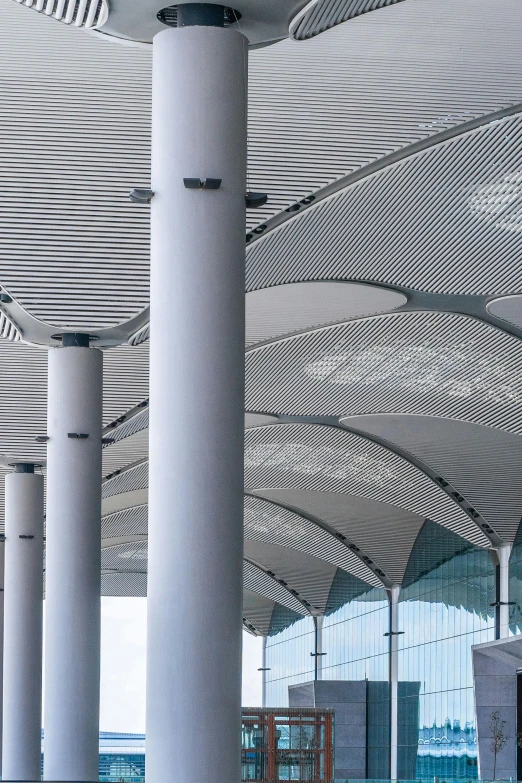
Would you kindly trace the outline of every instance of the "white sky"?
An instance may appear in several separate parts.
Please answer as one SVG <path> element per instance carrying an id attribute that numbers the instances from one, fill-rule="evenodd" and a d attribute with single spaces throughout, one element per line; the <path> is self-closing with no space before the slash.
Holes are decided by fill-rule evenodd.
<path id="1" fill-rule="evenodd" d="M 145 733 L 145 667 L 146 645 L 146 598 L 102 598 L 101 647 L 101 706 L 100 729 L 106 731 L 117 731 L 139 733 Z M 262 639 L 243 633 L 243 706 L 261 706 L 261 673 L 256 670 L 262 665 Z"/>

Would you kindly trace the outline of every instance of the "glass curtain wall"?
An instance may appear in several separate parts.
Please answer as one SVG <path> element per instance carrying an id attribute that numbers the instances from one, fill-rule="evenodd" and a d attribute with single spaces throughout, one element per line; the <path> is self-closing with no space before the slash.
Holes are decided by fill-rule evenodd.
<path id="1" fill-rule="evenodd" d="M 269 670 L 266 674 L 266 706 L 281 707 L 288 707 L 288 686 L 308 681 L 314 679 L 315 659 L 311 654 L 315 652 L 315 630 L 313 617 L 303 617 L 295 622 L 290 626 L 267 638 L 266 649 L 266 666 Z"/>
<path id="2" fill-rule="evenodd" d="M 473 546 L 449 530 L 428 521 L 421 530 L 409 560 L 401 592 L 399 608 L 399 716 L 407 716 L 399 723 L 398 776 L 405 778 L 432 779 L 437 776 L 442 780 L 477 778 L 477 749 L 471 652 L 471 645 L 494 640 L 495 628 L 494 608 L 490 605 L 495 602 L 495 568 L 489 551 Z M 417 737 L 410 729 L 416 711 L 418 723 Z"/>
<path id="3" fill-rule="evenodd" d="M 389 778 L 390 706 L 389 665 L 389 637 L 385 636 L 389 629 L 390 614 L 388 597 L 385 590 L 374 588 L 346 573 L 338 571 L 330 595 L 330 613 L 324 618 L 323 631 L 323 650 L 327 653 L 323 660 L 322 680 L 367 680 L 366 768 L 368 777 L 382 779 Z"/>
<path id="4" fill-rule="evenodd" d="M 509 600 L 514 602 L 510 609 L 510 630 L 511 634 L 518 634 L 522 633 L 522 523 L 518 529 L 511 554 L 509 568 Z"/>
<path id="5" fill-rule="evenodd" d="M 389 637 L 385 636 L 389 629 L 389 603 L 385 589 L 377 589 L 344 571 L 338 570 L 331 586 L 322 633 L 322 649 L 326 654 L 322 659 L 322 680 L 367 680 L 367 774 L 371 777 L 385 779 L 389 776 Z M 291 626 L 268 638 L 266 647 L 267 685 L 266 690 L 267 706 L 287 707 L 288 703 L 288 686 L 314 679 L 315 659 L 309 654 L 315 652 L 315 636 L 313 618 L 302 618 Z"/>

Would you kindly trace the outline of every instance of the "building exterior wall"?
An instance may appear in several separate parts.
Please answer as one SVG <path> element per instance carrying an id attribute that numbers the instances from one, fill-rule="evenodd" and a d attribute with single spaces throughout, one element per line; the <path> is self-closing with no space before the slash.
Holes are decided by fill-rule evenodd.
<path id="1" fill-rule="evenodd" d="M 335 711 L 334 756 L 335 779 L 339 780 L 344 778 L 363 779 L 367 777 L 367 683 L 363 681 L 326 681 L 322 680 L 289 687 L 289 703 L 291 708 L 312 707 L 320 708 L 326 705 Z"/>
<path id="2" fill-rule="evenodd" d="M 478 778 L 478 755 L 474 701 L 471 646 L 495 639 L 495 567 L 490 552 L 474 546 L 442 526 L 427 522 L 422 528 L 407 565 L 399 602 L 398 778 L 456 780 Z M 374 715 L 373 727 L 368 734 L 368 776 L 383 779 L 389 776 L 388 704 L 389 658 L 389 607 L 385 590 L 346 584 L 347 576 L 343 575 L 330 602 L 330 608 L 323 624 L 322 649 L 326 653 L 322 665 L 322 679 L 327 680 L 369 680 L 375 689 L 368 703 L 368 713 Z M 313 679 L 314 634 L 312 618 L 302 618 L 284 631 L 268 638 L 266 656 L 267 675 L 266 684 L 267 707 L 288 705 L 288 687 Z"/>
<path id="3" fill-rule="evenodd" d="M 473 651 L 473 664 L 479 751 L 479 769 L 480 777 L 487 780 L 498 779 L 504 780 L 517 779 L 517 673 L 516 666 L 503 660 L 480 651 L 480 648 Z M 499 720 L 505 721 L 502 730 L 507 742 L 497 755 L 496 768 L 494 770 L 494 757 L 491 746 L 492 734 L 490 727 L 493 714 L 498 714 Z"/>

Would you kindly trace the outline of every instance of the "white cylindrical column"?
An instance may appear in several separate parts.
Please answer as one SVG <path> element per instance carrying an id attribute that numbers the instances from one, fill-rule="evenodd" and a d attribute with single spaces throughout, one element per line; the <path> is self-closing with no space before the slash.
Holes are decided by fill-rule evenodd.
<path id="1" fill-rule="evenodd" d="M 323 658 L 326 654 L 323 649 L 323 628 L 324 616 L 314 616 L 315 634 L 315 680 L 323 680 Z"/>
<path id="2" fill-rule="evenodd" d="M 400 590 L 400 586 L 394 584 L 390 590 L 389 594 L 390 598 L 390 776 L 392 780 L 396 780 L 398 775 L 398 651 L 399 647 L 398 642 L 399 637 L 398 624 L 398 609 Z"/>
<path id="3" fill-rule="evenodd" d="M 5 639 L 3 668 L 4 674 L 3 707 L 3 740 L 2 759 L 3 777 L 7 780 L 39 780 L 41 773 L 42 663 L 43 565 L 44 499 L 44 477 L 34 473 L 34 465 L 18 464 L 13 472 L 5 476 L 5 533 L 4 621 Z"/>
<path id="4" fill-rule="evenodd" d="M 267 674 L 267 656 L 266 652 L 267 648 L 267 637 L 265 636 L 262 640 L 262 665 L 261 669 L 262 673 L 262 707 L 265 708 L 266 706 Z"/>
<path id="5" fill-rule="evenodd" d="M 85 335 L 78 335 L 78 340 L 64 339 L 64 347 L 49 350 L 48 430 L 46 564 L 44 756 L 44 776 L 46 780 L 93 781 L 98 780 L 99 732 L 101 528 L 102 352 L 81 345 L 89 345 Z"/>
<path id="6" fill-rule="evenodd" d="M 163 783 L 166 774 L 174 774 L 178 783 L 236 783 L 240 780 L 243 509 L 245 231 L 247 42 L 239 32 L 219 27 L 189 26 L 159 32 L 153 43 L 152 177 L 151 280 L 150 425 L 147 692 L 147 783 Z M 183 178 L 222 180 L 219 189 L 189 188 Z"/>
<path id="7" fill-rule="evenodd" d="M 512 544 L 504 544 L 499 547 L 497 551 L 498 557 L 498 575 L 499 583 L 498 587 L 499 605 L 498 609 L 499 615 L 499 638 L 501 639 L 509 637 L 509 562 Z"/>
<path id="8" fill-rule="evenodd" d="M 4 567 L 5 545 L 5 536 L 1 534 L 0 539 L 0 704 L 3 704 L 3 658 L 4 636 Z M 2 728 L 3 722 L 3 708 L 0 712 L 0 775 L 2 774 L 1 765 L 1 758 L 2 754 L 1 749 L 1 740 L 3 732 Z"/>

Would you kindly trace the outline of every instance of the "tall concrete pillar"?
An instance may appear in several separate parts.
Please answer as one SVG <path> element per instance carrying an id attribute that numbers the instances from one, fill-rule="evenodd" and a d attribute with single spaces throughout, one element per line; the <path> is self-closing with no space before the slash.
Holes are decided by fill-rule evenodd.
<path id="1" fill-rule="evenodd" d="M 223 27 L 224 9 L 216 17 L 217 6 L 190 4 L 178 6 L 178 27 L 160 32 L 153 42 L 152 175 L 151 276 L 150 429 L 147 687 L 147 783 L 164 783 L 166 771 L 173 771 L 179 783 L 236 783 L 240 780 L 243 506 L 244 370 L 244 299 L 247 73 L 247 39 L 239 32 Z"/>
<path id="2" fill-rule="evenodd" d="M 17 463 L 13 473 L 7 474 L 5 481 L 5 534 L 4 618 L 5 640 L 3 666 L 3 727 L 2 760 L 3 777 L 7 780 L 40 780 L 41 770 L 42 678 L 43 553 L 44 515 L 44 477 L 35 473 L 33 464 Z"/>
<path id="3" fill-rule="evenodd" d="M 3 658 L 4 636 L 4 568 L 5 546 L 5 536 L 0 534 L 0 704 L 3 704 Z M 2 741 L 3 709 L 0 712 L 0 775 L 2 774 L 1 763 L 2 749 L 1 745 Z"/>
<path id="4" fill-rule="evenodd" d="M 99 350 L 89 347 L 88 335 L 64 335 L 63 346 L 49 351 L 46 560 L 44 759 L 45 780 L 92 781 L 98 780 L 99 731 L 101 527 L 102 354 Z"/>
<path id="5" fill-rule="evenodd" d="M 398 612 L 399 604 L 400 586 L 394 584 L 389 591 L 390 603 L 390 776 L 392 780 L 396 780 L 398 776 L 398 655 L 399 643 Z"/>

